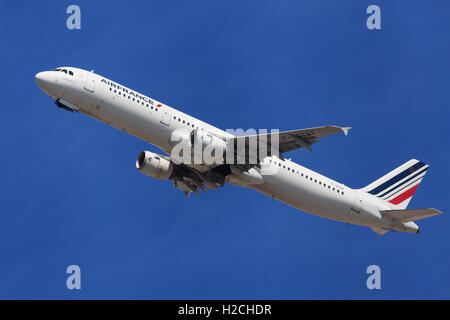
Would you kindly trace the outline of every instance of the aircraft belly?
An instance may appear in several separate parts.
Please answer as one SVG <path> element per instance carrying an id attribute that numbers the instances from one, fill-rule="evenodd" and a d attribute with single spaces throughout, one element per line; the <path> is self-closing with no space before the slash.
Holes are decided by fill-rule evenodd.
<path id="1" fill-rule="evenodd" d="M 313 184 L 306 180 L 299 180 L 290 176 L 290 173 L 279 171 L 277 174 L 264 176 L 264 185 L 252 186 L 252 188 L 280 201 L 305 212 L 319 216 L 335 220 L 349 222 L 349 220 L 354 220 L 350 211 L 352 196 L 331 191 L 319 185 Z"/>

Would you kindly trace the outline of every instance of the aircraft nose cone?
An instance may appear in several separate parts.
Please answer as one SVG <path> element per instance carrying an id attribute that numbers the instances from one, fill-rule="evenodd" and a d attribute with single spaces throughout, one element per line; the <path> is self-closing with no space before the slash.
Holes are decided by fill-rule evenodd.
<path id="1" fill-rule="evenodd" d="M 47 82 L 48 82 L 48 78 L 46 82 L 46 79 L 45 72 L 40 72 L 35 75 L 35 80 L 39 87 L 40 85 L 40 87 Z"/>
<path id="2" fill-rule="evenodd" d="M 50 94 L 52 90 L 52 81 L 51 76 L 48 71 L 42 71 L 44 72 L 40 72 L 35 75 L 35 80 L 37 84 L 42 90 L 48 94 Z"/>

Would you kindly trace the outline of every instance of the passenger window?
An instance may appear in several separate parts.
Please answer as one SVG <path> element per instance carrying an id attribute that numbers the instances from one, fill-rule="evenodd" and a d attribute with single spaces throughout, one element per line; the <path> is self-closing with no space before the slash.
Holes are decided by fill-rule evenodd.
<path id="1" fill-rule="evenodd" d="M 75 74 L 73 72 L 69 70 L 69 75 L 73 76 Z"/>

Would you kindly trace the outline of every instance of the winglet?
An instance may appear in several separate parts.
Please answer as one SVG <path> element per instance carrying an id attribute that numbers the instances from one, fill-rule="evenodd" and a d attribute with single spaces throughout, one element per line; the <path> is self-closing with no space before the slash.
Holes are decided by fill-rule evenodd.
<path id="1" fill-rule="evenodd" d="M 345 133 L 343 134 L 348 135 L 348 131 L 353 127 L 340 127 L 340 129 Z"/>

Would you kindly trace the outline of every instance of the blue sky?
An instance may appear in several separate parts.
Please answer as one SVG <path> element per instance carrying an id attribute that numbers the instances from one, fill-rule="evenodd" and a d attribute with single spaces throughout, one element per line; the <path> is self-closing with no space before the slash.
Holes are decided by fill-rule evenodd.
<path id="1" fill-rule="evenodd" d="M 450 298 L 449 177 L 449 67 L 449 1 L 251 1 L 167 1 L 96 1 L 0 1 L 0 21 L 2 78 L 0 185 L 0 299 L 34 299 L 313 299 Z M 159 152 L 158 148 L 80 114 L 72 114 L 60 109 L 34 84 L 35 73 L 65 65 L 94 70 L 98 73 L 221 128 L 276 128 L 288 130 L 331 124 L 354 127 L 348 137 L 337 135 L 322 139 L 311 151 L 299 150 L 288 154 L 294 161 L 353 187 L 362 187 L 413 157 L 431 165 L 409 208 L 438 208 L 445 214 L 420 221 L 421 234 L 389 233 L 381 237 L 367 228 L 351 226 L 306 214 L 251 190 L 229 185 L 188 199 L 170 183 L 150 179 L 135 170 L 135 159 L 141 150 Z M 83 289 L 71 291 L 66 288 L 66 267 L 73 264 L 81 266 Z M 382 30 L 371 31 L 366 28 L 366 8 L 373 3 L 381 6 Z M 366 267 L 372 264 L 380 265 L 382 290 L 371 291 L 366 288 Z M 81 6 L 81 30 L 66 29 L 66 7 L 72 3 Z"/>

